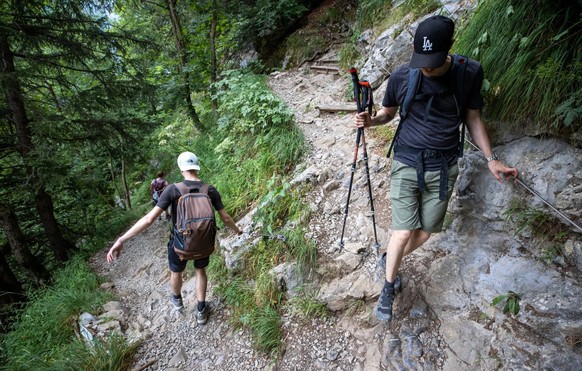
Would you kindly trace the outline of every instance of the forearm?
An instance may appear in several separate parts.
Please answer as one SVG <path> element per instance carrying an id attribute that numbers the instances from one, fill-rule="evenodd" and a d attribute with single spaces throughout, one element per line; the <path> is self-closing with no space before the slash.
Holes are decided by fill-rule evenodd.
<path id="1" fill-rule="evenodd" d="M 467 116 L 467 126 L 472 138 L 476 145 L 480 148 L 483 153 L 484 157 L 491 157 L 493 154 L 493 149 L 492 151 L 490 140 L 483 121 L 480 116 L 480 112 L 477 110 L 469 110 Z"/>
<path id="2" fill-rule="evenodd" d="M 484 123 L 481 118 L 479 110 L 468 110 L 467 117 L 467 126 L 475 143 L 481 150 L 485 158 L 489 158 L 493 157 L 493 153 L 488 135 Z M 489 159 L 487 165 L 490 171 L 498 181 L 502 182 L 506 176 L 512 176 L 517 179 L 518 173 L 517 168 L 512 167 L 508 167 L 500 161 L 495 159 Z"/>
<path id="3" fill-rule="evenodd" d="M 382 125 L 387 123 L 393 119 L 395 117 L 387 110 L 383 108 L 383 109 L 378 112 L 376 116 L 370 118 L 369 125 L 370 127 Z"/>
<path id="4" fill-rule="evenodd" d="M 224 224 L 225 225 L 229 228 L 235 232 L 240 234 L 242 232 L 235 223 L 231 216 L 230 216 L 224 209 L 219 211 L 219 214 Z"/>

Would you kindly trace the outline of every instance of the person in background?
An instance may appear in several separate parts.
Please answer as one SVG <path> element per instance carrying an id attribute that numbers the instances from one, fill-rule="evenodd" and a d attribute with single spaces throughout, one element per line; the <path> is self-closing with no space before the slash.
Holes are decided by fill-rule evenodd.
<path id="1" fill-rule="evenodd" d="M 150 184 L 150 190 L 152 201 L 153 206 L 156 206 L 160 196 L 165 188 L 169 185 L 166 179 L 164 179 L 164 171 L 159 171 L 156 178 L 153 179 Z M 170 214 L 166 211 L 166 219 L 169 219 Z M 160 216 L 158 220 L 161 220 L 161 216 Z"/>

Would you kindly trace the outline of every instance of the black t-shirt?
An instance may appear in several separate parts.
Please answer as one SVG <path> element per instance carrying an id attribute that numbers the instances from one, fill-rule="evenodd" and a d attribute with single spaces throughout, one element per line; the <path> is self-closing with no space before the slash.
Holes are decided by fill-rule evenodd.
<path id="1" fill-rule="evenodd" d="M 179 197 L 180 199 L 181 193 L 174 183 L 169 186 L 167 186 L 161 195 L 159 200 L 156 206 L 157 206 L 165 210 L 170 206 L 172 206 L 171 214 L 172 216 L 172 223 L 175 224 L 176 218 L 176 208 Z M 224 207 L 219 192 L 210 184 L 208 190 L 208 195 L 210 198 L 213 206 L 215 210 L 222 210 Z M 184 180 L 185 185 L 190 189 L 204 185 L 204 182 L 200 181 Z"/>
<path id="2" fill-rule="evenodd" d="M 431 94 L 444 91 L 450 91 L 450 94 L 441 94 L 434 97 L 428 116 L 425 112 L 427 107 L 428 100 L 414 101 L 402 126 L 395 144 L 419 149 L 450 150 L 458 149 L 460 120 L 455 99 L 452 93 L 452 62 L 451 67 L 444 75 L 437 77 L 428 77 L 421 75 L 421 82 L 416 94 Z M 480 92 L 483 79 L 483 71 L 479 62 L 469 58 L 464 79 L 465 109 L 481 109 L 483 105 L 483 100 Z M 396 69 L 390 76 L 383 101 L 383 107 L 395 107 L 403 104 L 407 91 L 409 65 L 405 64 Z M 410 166 L 415 166 L 415 155 L 401 152 L 397 152 L 393 155 L 395 159 Z M 439 158 L 425 158 L 424 163 L 425 170 L 435 171 L 440 169 L 441 163 Z M 458 155 L 451 155 L 446 157 L 449 166 L 455 165 Z M 459 58 L 455 55 L 450 55 L 454 58 Z"/>

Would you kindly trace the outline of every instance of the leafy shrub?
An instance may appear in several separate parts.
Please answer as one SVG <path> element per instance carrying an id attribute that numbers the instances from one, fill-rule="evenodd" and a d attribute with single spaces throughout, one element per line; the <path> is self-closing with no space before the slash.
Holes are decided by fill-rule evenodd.
<path id="1" fill-rule="evenodd" d="M 269 90 L 264 76 L 249 74 L 242 74 L 236 71 L 225 72 L 226 77 L 217 84 L 219 90 L 218 95 L 221 116 L 218 122 L 220 129 L 232 131 L 235 136 L 249 132 L 257 135 L 259 131 L 265 132 L 271 127 L 284 125 L 292 122 L 293 114 L 285 104 L 283 100 Z"/>

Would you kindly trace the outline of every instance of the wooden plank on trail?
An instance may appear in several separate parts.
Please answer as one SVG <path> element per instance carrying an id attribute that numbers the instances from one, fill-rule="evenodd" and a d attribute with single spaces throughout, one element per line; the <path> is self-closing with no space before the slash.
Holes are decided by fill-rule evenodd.
<path id="1" fill-rule="evenodd" d="M 316 107 L 316 109 L 319 109 L 320 111 L 331 112 L 348 112 L 357 111 L 357 107 L 356 107 L 355 103 L 353 104 L 333 104 L 335 105 L 324 104 Z"/>
<path id="2" fill-rule="evenodd" d="M 318 66 L 311 66 L 310 69 L 313 70 L 320 72 L 319 71 L 327 73 L 334 73 L 339 74 L 339 69 L 334 67 Z"/>
<path id="3" fill-rule="evenodd" d="M 315 63 L 315 65 L 326 64 L 338 64 L 339 62 L 339 60 L 330 59 L 328 60 L 317 60 L 313 63 Z"/>

